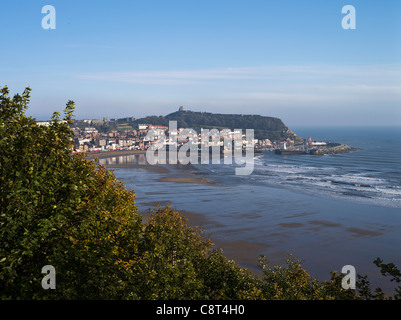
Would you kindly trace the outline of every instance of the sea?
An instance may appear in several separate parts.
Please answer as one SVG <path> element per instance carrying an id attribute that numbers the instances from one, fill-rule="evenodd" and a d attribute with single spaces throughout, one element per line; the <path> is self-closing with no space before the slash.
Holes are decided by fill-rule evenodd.
<path id="1" fill-rule="evenodd" d="M 285 156 L 278 157 L 271 153 L 266 153 L 261 157 L 255 158 L 254 180 L 282 186 L 291 189 L 321 197 L 327 197 L 343 201 L 362 203 L 383 207 L 401 208 L 401 128 L 394 127 L 364 128 L 352 127 L 354 128 L 294 128 L 298 135 L 302 137 L 310 136 L 319 141 L 341 142 L 360 149 L 355 152 L 335 155 L 315 156 Z"/>
<path id="2" fill-rule="evenodd" d="M 163 205 L 169 204 L 175 209 L 191 215 L 209 238 L 230 258 L 234 259 L 240 265 L 258 273 L 258 256 L 263 255 L 274 265 L 285 265 L 287 258 L 299 259 L 310 274 L 320 280 L 329 280 L 331 270 L 341 272 L 342 266 L 351 265 L 355 267 L 357 274 L 369 276 L 373 287 L 379 286 L 390 292 L 395 284 L 380 274 L 380 270 L 372 262 L 379 256 L 386 263 L 392 262 L 401 267 L 401 127 L 293 127 L 293 131 L 302 138 L 312 137 L 316 141 L 344 143 L 358 149 L 350 153 L 320 156 L 310 155 L 278 155 L 269 150 L 254 156 L 254 171 L 249 175 L 235 175 L 235 165 L 197 164 L 187 167 L 168 166 L 168 173 L 135 168 L 115 168 L 115 176 L 136 192 L 136 203 L 140 211 L 152 210 L 157 202 Z M 160 178 L 167 175 L 197 175 L 216 182 L 214 184 L 161 181 Z"/>

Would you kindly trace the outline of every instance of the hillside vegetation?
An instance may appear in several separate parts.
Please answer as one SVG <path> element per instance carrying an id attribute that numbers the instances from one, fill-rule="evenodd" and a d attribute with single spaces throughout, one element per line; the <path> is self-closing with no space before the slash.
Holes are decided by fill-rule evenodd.
<path id="1" fill-rule="evenodd" d="M 214 128 L 218 129 L 222 129 L 226 128 L 231 129 L 254 129 L 254 136 L 258 139 L 264 139 L 277 140 L 289 138 L 298 141 L 302 140 L 284 124 L 281 119 L 257 115 L 223 114 L 203 112 L 196 112 L 183 110 L 169 114 L 166 116 L 151 116 L 135 120 L 135 124 L 150 124 L 168 126 L 170 121 L 174 120 L 177 121 L 178 128 L 191 128 L 198 130 L 201 128 L 210 129 Z"/>

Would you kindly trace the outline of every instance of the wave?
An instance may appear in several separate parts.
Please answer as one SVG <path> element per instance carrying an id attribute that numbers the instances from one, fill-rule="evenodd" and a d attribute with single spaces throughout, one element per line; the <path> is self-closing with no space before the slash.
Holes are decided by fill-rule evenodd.
<path id="1" fill-rule="evenodd" d="M 286 186 L 304 192 L 315 195 L 320 193 L 328 196 L 344 198 L 348 200 L 354 200 L 359 202 L 368 200 L 370 203 L 393 207 L 401 207 L 401 187 L 397 185 L 388 177 L 382 177 L 382 173 L 362 168 L 358 171 L 353 168 L 339 168 L 333 165 L 325 166 L 313 166 L 309 164 L 304 165 L 298 164 L 282 164 L 272 163 L 263 159 L 259 159 L 256 163 L 252 181 L 257 181 L 261 183 L 265 183 L 271 186 Z M 344 172 L 344 174 L 338 174 L 338 172 Z M 376 174 L 381 176 L 375 176 Z"/>

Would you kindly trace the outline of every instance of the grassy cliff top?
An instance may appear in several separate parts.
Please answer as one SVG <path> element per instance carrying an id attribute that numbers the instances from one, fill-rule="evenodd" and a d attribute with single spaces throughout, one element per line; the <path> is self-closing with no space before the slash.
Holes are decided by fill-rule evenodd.
<path id="1" fill-rule="evenodd" d="M 135 120 L 135 124 L 148 124 L 168 126 L 170 121 L 176 120 L 178 128 L 192 128 L 196 130 L 202 128 L 209 129 L 213 128 L 220 129 L 226 128 L 233 129 L 254 129 L 255 138 L 260 139 L 265 139 L 278 140 L 284 138 L 289 138 L 297 140 L 301 139 L 285 125 L 281 119 L 277 118 L 258 115 L 234 114 L 224 114 L 204 112 L 197 112 L 186 110 L 181 110 L 164 116 L 150 116 Z"/>

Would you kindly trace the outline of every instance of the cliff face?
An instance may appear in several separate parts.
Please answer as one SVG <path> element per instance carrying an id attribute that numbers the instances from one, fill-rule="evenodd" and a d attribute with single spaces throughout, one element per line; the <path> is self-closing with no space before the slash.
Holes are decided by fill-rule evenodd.
<path id="1" fill-rule="evenodd" d="M 219 114 L 203 112 L 182 111 L 178 111 L 164 116 L 153 116 L 135 120 L 136 124 L 143 123 L 151 123 L 151 124 L 168 126 L 168 122 L 173 120 L 177 121 L 178 127 L 187 128 L 192 128 L 196 130 L 200 130 L 200 128 L 210 129 L 215 128 L 220 130 L 224 128 L 235 129 L 254 129 L 254 136 L 258 139 L 263 139 L 278 140 L 284 138 L 289 138 L 298 142 L 303 141 L 283 123 L 281 119 L 272 117 L 268 117 L 257 115 L 223 114 Z"/>

